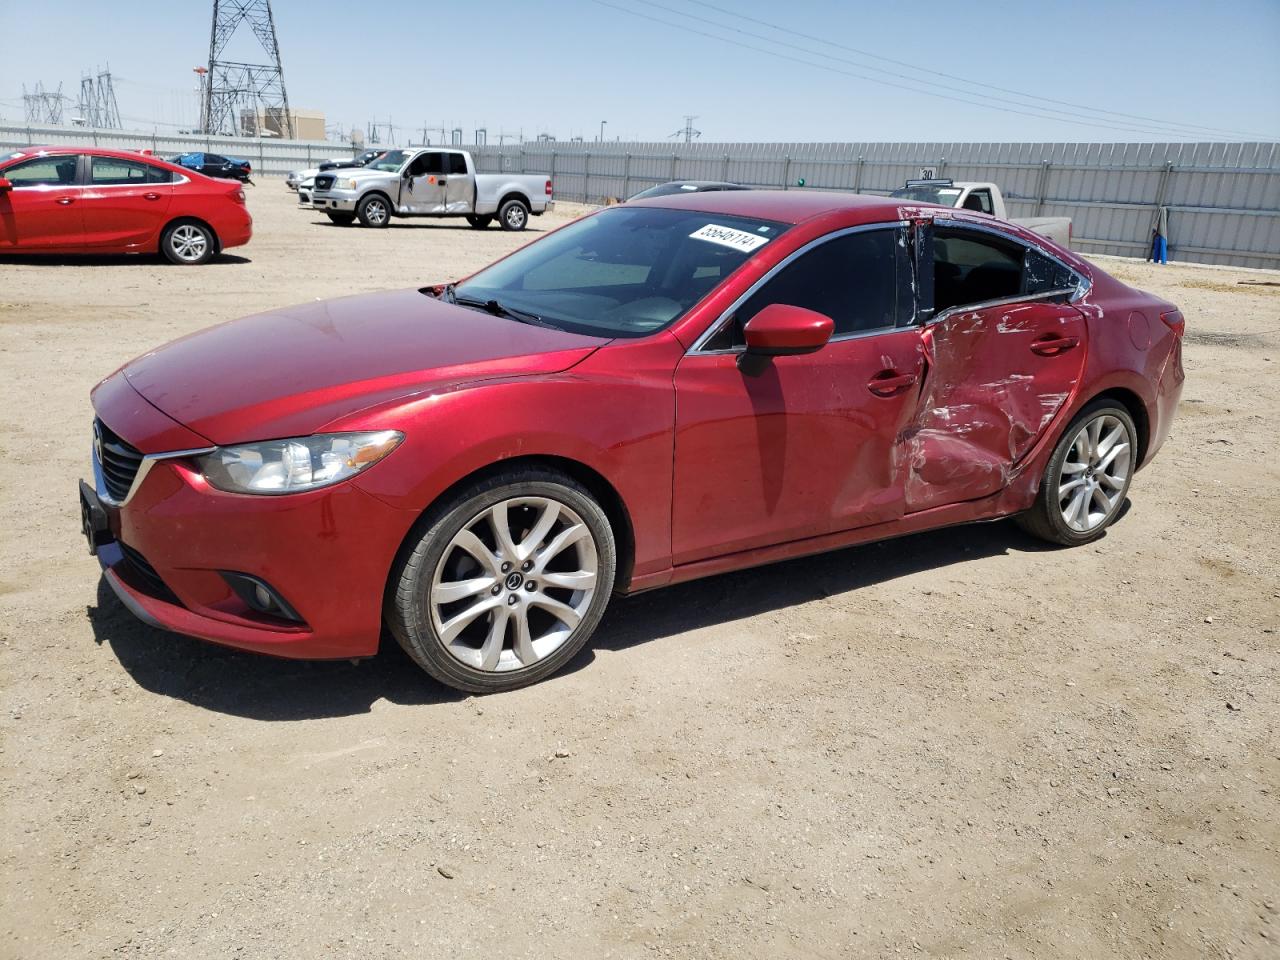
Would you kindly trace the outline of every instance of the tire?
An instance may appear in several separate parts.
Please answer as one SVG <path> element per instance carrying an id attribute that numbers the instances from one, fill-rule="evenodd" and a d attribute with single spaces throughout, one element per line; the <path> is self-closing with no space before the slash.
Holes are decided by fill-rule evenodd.
<path id="1" fill-rule="evenodd" d="M 356 215 L 364 227 L 379 228 L 386 228 L 391 218 L 391 205 L 388 199 L 380 194 L 369 194 L 362 198 L 357 205 Z"/>
<path id="2" fill-rule="evenodd" d="M 1125 500 L 1137 463 L 1137 429 L 1128 411 L 1114 402 L 1103 399 L 1089 404 L 1071 421 L 1049 460 L 1033 508 L 1015 518 L 1020 527 L 1029 534 L 1050 542 L 1068 546 L 1082 545 L 1097 540 L 1116 519 Z"/>
<path id="3" fill-rule="evenodd" d="M 615 538 L 603 509 L 587 490 L 571 478 L 547 469 L 528 467 L 508 470 L 472 485 L 427 513 L 412 532 L 393 570 L 384 613 L 391 632 L 412 659 L 442 684 L 471 693 L 500 692 L 535 683 L 555 673 L 579 652 L 595 630 L 611 596 L 617 564 Z M 507 517 L 508 545 L 500 546 L 496 532 L 502 515 Z"/>
<path id="4" fill-rule="evenodd" d="M 331 222 L 339 226 L 350 226 L 355 222 L 356 214 L 351 212 L 339 211 L 326 211 L 326 215 Z"/>
<path id="5" fill-rule="evenodd" d="M 174 222 L 167 227 L 161 236 L 160 251 L 172 264 L 191 266 L 204 264 L 211 258 L 216 250 L 216 237 L 210 229 L 202 224 L 190 220 Z"/>
<path id="6" fill-rule="evenodd" d="M 513 231 L 523 231 L 527 225 L 530 213 L 528 207 L 522 200 L 510 199 L 502 204 L 498 212 L 498 217 L 500 224 L 504 230 Z"/>
<path id="7" fill-rule="evenodd" d="M 492 223 L 494 216 L 491 214 L 487 215 L 467 215 L 466 219 L 470 226 L 475 229 L 486 229 Z"/>

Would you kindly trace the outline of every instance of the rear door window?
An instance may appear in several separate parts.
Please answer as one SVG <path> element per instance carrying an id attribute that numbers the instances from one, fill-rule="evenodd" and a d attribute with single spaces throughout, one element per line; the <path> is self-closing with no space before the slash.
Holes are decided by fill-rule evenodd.
<path id="1" fill-rule="evenodd" d="M 1055 292 L 1070 293 L 1078 283 L 1074 272 L 1053 258 L 1012 238 L 994 235 L 989 232 L 952 227 L 934 227 L 933 244 L 934 315 L 950 309 L 1027 296 L 1041 296 Z"/>
<path id="2" fill-rule="evenodd" d="M 466 160 L 465 156 L 459 153 L 448 154 L 448 175 L 464 175 L 468 173 Z"/>
<path id="3" fill-rule="evenodd" d="M 97 186 L 108 185 L 136 185 L 152 183 L 167 183 L 172 181 L 172 172 L 143 162 L 116 158 L 93 156 L 90 160 L 90 183 Z"/>

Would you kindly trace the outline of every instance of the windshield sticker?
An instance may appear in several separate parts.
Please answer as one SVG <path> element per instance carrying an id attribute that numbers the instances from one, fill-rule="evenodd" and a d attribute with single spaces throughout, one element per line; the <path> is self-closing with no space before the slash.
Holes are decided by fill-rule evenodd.
<path id="1" fill-rule="evenodd" d="M 746 252 L 752 251 L 768 242 L 770 238 L 715 224 L 709 224 L 690 234 L 690 237 L 718 244 Z"/>

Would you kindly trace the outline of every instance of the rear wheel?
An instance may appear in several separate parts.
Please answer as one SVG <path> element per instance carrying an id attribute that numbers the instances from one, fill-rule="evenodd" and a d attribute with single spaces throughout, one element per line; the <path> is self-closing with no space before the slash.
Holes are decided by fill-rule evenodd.
<path id="1" fill-rule="evenodd" d="M 598 625 L 612 590 L 616 566 L 615 540 L 605 513 L 587 490 L 568 477 L 538 467 L 508 471 L 478 483 L 425 516 L 394 572 L 385 617 L 395 638 L 421 667 L 442 683 L 468 692 L 497 692 L 531 684 L 557 671 L 581 649 Z"/>
<path id="2" fill-rule="evenodd" d="M 356 214 L 362 224 L 367 227 L 384 228 L 388 226 L 391 214 L 389 202 L 386 198 L 378 194 L 372 194 L 361 199 L 356 208 Z"/>
<path id="3" fill-rule="evenodd" d="M 349 226 L 353 224 L 356 218 L 356 214 L 351 212 L 339 211 L 326 211 L 326 215 L 330 221 L 336 225 L 343 226 Z"/>
<path id="4" fill-rule="evenodd" d="M 526 228 L 529 216 L 529 210 L 522 200 L 511 199 L 503 203 L 498 212 L 498 218 L 503 229 L 510 231 L 520 231 Z"/>
<path id="5" fill-rule="evenodd" d="M 472 228 L 479 229 L 485 229 L 491 224 L 494 218 L 490 213 L 489 215 L 467 215 L 466 220 Z"/>
<path id="6" fill-rule="evenodd" d="M 215 251 L 216 243 L 212 231 L 204 225 L 189 220 L 170 225 L 163 233 L 160 244 L 160 250 L 171 263 L 182 265 L 198 265 L 207 262 Z"/>
<path id="7" fill-rule="evenodd" d="M 1129 412 L 1111 401 L 1101 400 L 1086 407 L 1069 425 L 1048 463 L 1034 507 L 1017 518 L 1019 525 L 1027 532 L 1051 542 L 1072 546 L 1094 541 L 1115 520 L 1124 501 L 1137 463 L 1137 432 Z"/>

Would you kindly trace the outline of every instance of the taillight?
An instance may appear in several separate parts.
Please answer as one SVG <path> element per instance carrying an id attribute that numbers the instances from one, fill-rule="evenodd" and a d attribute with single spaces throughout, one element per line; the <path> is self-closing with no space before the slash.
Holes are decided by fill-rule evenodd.
<path id="1" fill-rule="evenodd" d="M 1179 339 L 1183 336 L 1185 328 L 1185 320 L 1180 311 L 1175 309 L 1171 311 L 1165 312 L 1160 314 L 1160 318 L 1174 333 Z"/>
<path id="2" fill-rule="evenodd" d="M 552 183 L 551 179 L 547 179 L 545 185 L 545 193 L 548 197 L 552 196 Z"/>
<path id="3" fill-rule="evenodd" d="M 243 189 L 238 189 L 232 194 L 232 198 L 237 202 L 241 204 L 246 204 L 246 195 Z"/>

